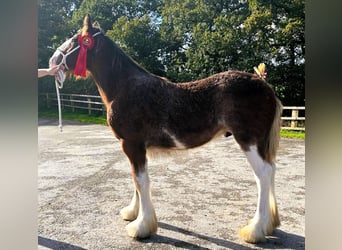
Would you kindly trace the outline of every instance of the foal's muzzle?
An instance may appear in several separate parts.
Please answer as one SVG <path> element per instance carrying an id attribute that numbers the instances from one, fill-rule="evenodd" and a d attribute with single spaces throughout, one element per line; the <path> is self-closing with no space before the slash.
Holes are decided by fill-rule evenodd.
<path id="1" fill-rule="evenodd" d="M 62 69 L 58 70 L 56 77 L 58 81 L 58 82 L 63 83 L 65 79 L 65 71 L 69 70 L 69 67 L 67 63 L 67 56 L 69 55 L 78 49 L 81 46 L 77 46 L 71 50 L 67 52 L 65 52 L 70 46 L 72 42 L 72 38 L 70 38 L 59 47 L 56 50 L 52 56 L 49 60 L 49 63 L 50 67 L 53 66 L 58 65 L 62 67 L 60 68 Z"/>

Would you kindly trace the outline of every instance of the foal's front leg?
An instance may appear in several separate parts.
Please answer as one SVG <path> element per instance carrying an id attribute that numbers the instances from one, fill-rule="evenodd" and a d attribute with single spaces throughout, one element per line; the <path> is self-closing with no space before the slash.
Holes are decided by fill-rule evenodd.
<path id="1" fill-rule="evenodd" d="M 152 234 L 156 233 L 157 229 L 157 220 L 151 198 L 150 186 L 150 182 L 148 174 L 147 167 L 146 151 L 144 147 L 139 145 L 135 144 L 128 143 L 124 141 L 122 144 L 124 151 L 128 157 L 130 161 L 132 170 L 133 181 L 135 186 L 135 192 L 132 199 L 130 205 L 122 209 L 121 212 L 122 217 L 127 220 L 134 220 L 126 226 L 127 231 L 129 236 L 137 238 L 144 238 L 148 237 Z"/>
<path id="2" fill-rule="evenodd" d="M 139 211 L 139 195 L 136 189 L 135 188 L 134 193 L 132 199 L 129 205 L 121 209 L 120 213 L 123 219 L 128 221 L 132 221 L 136 219 L 138 215 Z"/>

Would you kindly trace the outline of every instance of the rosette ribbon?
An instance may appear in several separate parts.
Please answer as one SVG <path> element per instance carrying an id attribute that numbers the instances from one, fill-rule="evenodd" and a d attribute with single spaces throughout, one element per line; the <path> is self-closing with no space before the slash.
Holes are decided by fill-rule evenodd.
<path id="1" fill-rule="evenodd" d="M 75 67 L 74 71 L 74 75 L 84 77 L 86 77 L 87 51 L 91 49 L 94 45 L 94 38 L 90 35 L 87 34 L 78 36 L 78 44 L 80 45 L 80 49 Z"/>

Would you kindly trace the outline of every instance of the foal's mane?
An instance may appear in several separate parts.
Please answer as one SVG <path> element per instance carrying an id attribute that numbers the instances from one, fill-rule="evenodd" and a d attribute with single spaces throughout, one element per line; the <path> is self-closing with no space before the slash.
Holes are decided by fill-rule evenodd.
<path id="1" fill-rule="evenodd" d="M 123 67 L 127 67 L 127 70 L 134 69 L 140 71 L 141 73 L 145 73 L 150 74 L 150 72 L 149 72 L 140 65 L 133 59 L 128 55 L 113 41 L 107 36 L 104 35 L 102 39 L 96 49 L 96 54 L 100 50 L 106 51 L 105 52 L 108 60 L 110 60 L 111 65 L 112 69 L 120 69 Z"/>

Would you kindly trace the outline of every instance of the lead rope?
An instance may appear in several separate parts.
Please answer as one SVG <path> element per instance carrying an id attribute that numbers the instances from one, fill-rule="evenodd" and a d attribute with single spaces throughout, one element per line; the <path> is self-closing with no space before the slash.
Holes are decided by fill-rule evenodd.
<path id="1" fill-rule="evenodd" d="M 55 76 L 55 81 L 56 91 L 58 106 L 59 119 L 59 123 L 58 127 L 59 127 L 61 133 L 63 131 L 62 122 L 61 102 L 60 98 L 60 94 L 59 89 L 62 89 L 65 77 L 64 79 L 63 71 L 59 70 L 58 73 L 59 74 Z"/>

